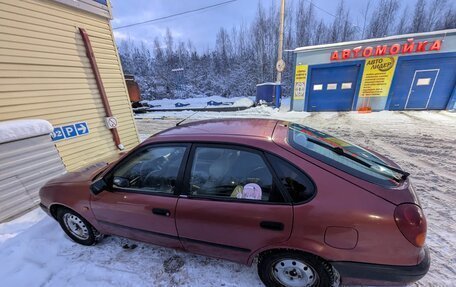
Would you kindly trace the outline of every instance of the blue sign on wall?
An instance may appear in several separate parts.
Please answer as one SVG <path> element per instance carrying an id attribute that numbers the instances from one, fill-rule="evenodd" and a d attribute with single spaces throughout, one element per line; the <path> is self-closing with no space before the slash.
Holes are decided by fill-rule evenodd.
<path id="1" fill-rule="evenodd" d="M 88 126 L 86 122 L 80 122 L 75 124 L 74 124 L 76 131 L 78 135 L 84 135 L 89 133 L 89 131 Z"/>
<path id="2" fill-rule="evenodd" d="M 77 134 L 76 129 L 74 125 L 66 125 L 68 126 L 63 126 L 62 129 L 65 136 L 65 138 L 69 138 L 77 136 Z"/>
<path id="3" fill-rule="evenodd" d="M 53 141 L 56 141 L 64 139 L 65 137 L 64 135 L 61 127 L 57 127 L 55 128 L 54 129 L 54 130 L 52 134 L 52 137 Z"/>
<path id="4" fill-rule="evenodd" d="M 53 141 L 58 141 L 60 140 L 72 138 L 89 134 L 89 128 L 87 122 L 78 122 L 76 123 L 58 127 L 55 127 L 53 132 L 51 136 Z"/>

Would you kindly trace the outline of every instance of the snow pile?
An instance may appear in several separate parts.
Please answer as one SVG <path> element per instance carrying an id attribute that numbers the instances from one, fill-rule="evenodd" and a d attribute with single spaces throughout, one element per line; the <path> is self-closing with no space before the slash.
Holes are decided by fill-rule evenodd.
<path id="1" fill-rule="evenodd" d="M 254 101 L 252 99 L 244 97 L 245 98 L 240 98 L 240 99 L 235 101 L 233 105 L 233 106 L 240 107 L 252 107 L 254 105 Z"/>
<path id="2" fill-rule="evenodd" d="M 240 118 L 274 118 L 284 120 L 293 120 L 307 118 L 311 113 L 303 112 L 298 112 L 292 111 L 288 112 L 290 102 L 290 98 L 283 98 L 280 109 L 270 106 L 262 105 L 250 108 L 240 111 L 218 112 L 220 111 L 201 111 L 195 114 L 195 112 L 185 109 L 177 111 L 153 111 L 148 113 L 135 115 L 135 118 L 142 119 L 172 118 L 181 119 L 191 116 L 190 120 L 222 118 L 231 118 L 235 117 Z M 248 98 L 239 98 L 239 100 L 247 103 Z M 205 101 L 211 98 L 200 98 L 199 101 Z M 196 101 L 196 99 L 186 99 L 189 100 Z"/>
<path id="3" fill-rule="evenodd" d="M 147 103 L 154 109 L 176 109 L 176 104 L 179 103 L 186 105 L 186 106 L 179 108 L 183 110 L 193 108 L 202 108 L 209 107 L 213 108 L 222 107 L 237 106 L 235 107 L 244 106 L 248 107 L 252 106 L 253 101 L 255 97 L 235 97 L 229 98 L 218 96 L 212 96 L 208 97 L 202 96 L 204 97 L 195 97 L 183 99 L 168 99 L 168 98 L 157 100 L 142 101 L 143 103 Z M 207 103 L 211 101 L 224 104 L 217 106 L 209 106 Z"/>
<path id="4" fill-rule="evenodd" d="M 48 121 L 39 119 L 26 119 L 22 120 L 16 120 L 0 122 L 0 143 L 4 143 L 36 136 L 42 135 L 49 134 L 53 131 L 53 127 Z"/>

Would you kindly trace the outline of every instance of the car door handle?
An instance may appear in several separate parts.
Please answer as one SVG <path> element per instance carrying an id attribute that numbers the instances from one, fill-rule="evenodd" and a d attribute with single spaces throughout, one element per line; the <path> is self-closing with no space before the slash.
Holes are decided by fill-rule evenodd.
<path id="1" fill-rule="evenodd" d="M 264 229 L 267 229 L 281 231 L 284 229 L 284 224 L 280 222 L 267 221 L 264 221 L 260 222 L 260 227 Z"/>
<path id="2" fill-rule="evenodd" d="M 152 211 L 153 214 L 164 216 L 170 216 L 170 211 L 167 209 L 157 208 L 153 208 Z"/>

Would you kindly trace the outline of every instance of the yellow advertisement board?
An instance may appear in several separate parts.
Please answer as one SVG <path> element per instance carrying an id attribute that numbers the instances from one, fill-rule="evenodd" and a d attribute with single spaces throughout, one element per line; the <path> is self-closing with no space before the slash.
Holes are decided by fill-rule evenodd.
<path id="1" fill-rule="evenodd" d="M 297 65 L 295 71 L 294 87 L 294 91 L 293 100 L 303 100 L 304 98 L 305 93 L 306 89 L 306 84 L 308 69 L 308 65 Z"/>
<path id="2" fill-rule="evenodd" d="M 362 80 L 359 92 L 359 97 L 387 97 L 389 92 L 397 61 L 397 56 L 393 56 L 389 57 L 386 57 L 370 59 L 366 59 L 363 73 Z"/>

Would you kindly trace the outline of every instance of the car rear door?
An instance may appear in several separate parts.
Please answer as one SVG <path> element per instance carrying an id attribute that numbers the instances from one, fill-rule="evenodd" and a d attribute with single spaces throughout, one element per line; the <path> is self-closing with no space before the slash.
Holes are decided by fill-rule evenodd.
<path id="1" fill-rule="evenodd" d="M 178 184 L 183 177 L 184 165 L 188 156 L 189 145 L 183 144 L 162 144 L 144 147 L 126 158 L 116 165 L 106 178 L 109 186 L 108 190 L 92 196 L 91 205 L 92 210 L 102 229 L 106 232 L 163 246 L 175 248 L 183 248 L 178 238 L 175 223 L 175 210 L 178 198 L 177 194 Z"/>
<path id="2" fill-rule="evenodd" d="M 291 234 L 293 213 L 292 206 L 287 201 L 279 188 L 274 175 L 262 152 L 238 146 L 234 146 L 210 144 L 195 144 L 192 148 L 189 162 L 186 169 L 183 193 L 179 199 L 176 212 L 176 224 L 180 239 L 185 249 L 194 253 L 227 259 L 239 262 L 246 263 L 250 255 L 257 250 L 270 245 L 275 245 L 287 240 Z"/>

